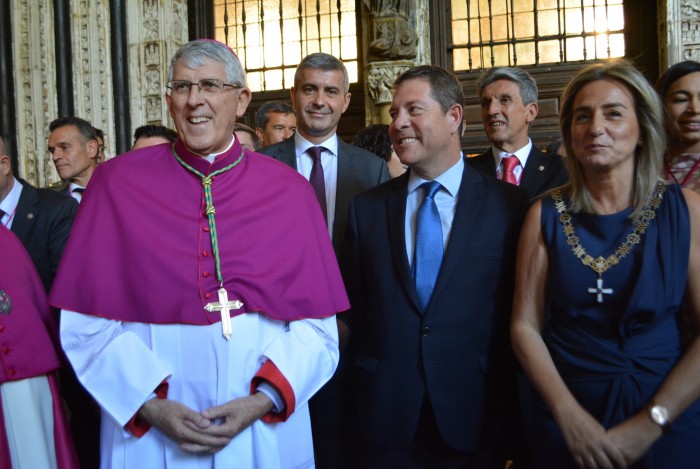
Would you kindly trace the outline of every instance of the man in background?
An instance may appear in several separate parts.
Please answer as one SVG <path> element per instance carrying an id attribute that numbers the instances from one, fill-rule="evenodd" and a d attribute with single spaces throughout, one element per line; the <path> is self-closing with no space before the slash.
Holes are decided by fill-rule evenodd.
<path id="1" fill-rule="evenodd" d="M 262 148 L 262 142 L 258 137 L 255 131 L 250 127 L 244 124 L 237 122 L 234 127 L 234 130 L 238 139 L 243 147 L 252 151 L 256 151 Z"/>
<path id="2" fill-rule="evenodd" d="M 134 133 L 134 141 L 132 149 L 133 150 L 149 146 L 167 143 L 173 144 L 177 138 L 177 133 L 170 128 L 160 125 L 145 125 L 137 128 Z"/>
<path id="3" fill-rule="evenodd" d="M 497 67 L 486 70 L 478 82 L 477 89 L 485 132 L 492 144 L 491 148 L 481 155 L 468 159 L 469 164 L 480 171 L 521 187 L 533 198 L 548 190 L 561 185 L 568 181 L 568 175 L 562 158 L 555 154 L 544 154 L 533 143 L 528 134 L 530 126 L 538 114 L 538 92 L 536 82 L 526 71 L 516 67 Z"/>
<path id="4" fill-rule="evenodd" d="M 99 155 L 99 147 L 98 136 L 93 126 L 85 120 L 77 117 L 62 117 L 50 122 L 49 129 L 48 149 L 54 163 L 59 176 L 62 182 L 51 184 L 49 187 L 59 192 L 74 198 L 79 202 L 96 168 Z"/>
<path id="5" fill-rule="evenodd" d="M 296 115 L 293 107 L 286 103 L 275 101 L 264 103 L 259 109 L 256 114 L 256 133 L 258 137 L 262 142 L 262 147 L 266 147 L 285 140 L 293 135 L 296 129 Z"/>
<path id="6" fill-rule="evenodd" d="M 94 128 L 97 136 L 98 148 L 97 165 L 104 163 L 106 159 L 105 148 L 106 148 L 105 141 L 105 136 L 104 131 L 98 128 Z"/>
<path id="7" fill-rule="evenodd" d="M 297 117 L 297 129 L 295 134 L 284 141 L 262 149 L 261 152 L 281 161 L 295 169 L 311 183 L 326 220 L 336 254 L 342 254 L 346 234 L 349 202 L 352 197 L 389 179 L 386 162 L 372 153 L 343 141 L 337 134 L 338 124 L 350 101 L 348 70 L 335 56 L 323 53 L 314 53 L 304 58 L 297 68 L 291 95 Z M 341 361 L 336 375 L 310 402 L 312 426 L 317 464 L 319 468 L 351 467 L 355 452 L 351 445 L 354 410 L 345 400 L 352 394 L 351 381 L 346 371 L 349 354 L 341 349 Z M 347 328 L 341 317 L 338 324 L 342 347 L 348 340 Z"/>
<path id="8" fill-rule="evenodd" d="M 25 181 L 14 176 L 10 158 L 4 140 L 0 137 L 0 224 L 11 230 L 20 240 L 29 254 L 47 293 L 49 292 L 56 274 L 78 205 L 74 199 L 49 189 L 37 189 Z"/>

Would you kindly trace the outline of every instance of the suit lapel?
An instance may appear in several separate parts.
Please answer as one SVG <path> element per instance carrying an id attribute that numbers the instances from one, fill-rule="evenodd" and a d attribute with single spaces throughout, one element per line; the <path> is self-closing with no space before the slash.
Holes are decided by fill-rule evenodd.
<path id="1" fill-rule="evenodd" d="M 467 244 L 471 232 L 477 221 L 477 217 L 482 205 L 484 194 L 483 176 L 478 173 L 475 169 L 465 165 L 458 195 L 458 199 L 447 248 L 433 294 L 434 297 L 439 296 L 456 268 L 460 268 L 459 263 L 461 255 Z M 426 313 L 431 311 L 430 305 Z"/>
<path id="2" fill-rule="evenodd" d="M 496 168 L 492 148 L 489 148 L 485 153 L 475 158 L 479 159 L 474 161 L 476 163 L 475 167 L 479 170 L 494 177 L 497 177 Z"/>
<path id="3" fill-rule="evenodd" d="M 333 240 L 338 239 L 338 221 L 340 217 L 347 218 L 347 212 L 353 193 L 352 181 L 357 180 L 353 176 L 357 169 L 356 158 L 353 158 L 353 150 L 351 146 L 343 141 L 338 136 L 337 174 L 337 179 L 335 205 L 334 235 Z"/>
<path id="4" fill-rule="evenodd" d="M 25 243 L 39 212 L 38 201 L 38 195 L 35 190 L 23 184 L 12 225 L 11 230 L 23 243 Z"/>
<path id="5" fill-rule="evenodd" d="M 295 144 L 294 135 L 281 143 L 274 157 L 279 160 L 296 170 L 297 170 L 297 162 L 295 150 Z"/>
<path id="6" fill-rule="evenodd" d="M 415 289 L 414 283 L 408 261 L 406 249 L 405 230 L 405 224 L 407 189 L 410 170 L 403 175 L 391 181 L 392 190 L 386 200 L 387 219 L 391 252 L 399 273 L 400 279 L 411 300 L 415 305 L 418 311 L 420 311 L 419 301 Z"/>
<path id="7" fill-rule="evenodd" d="M 547 161 L 545 155 L 540 152 L 533 144 L 532 148 L 522 175 L 520 186 L 527 191 L 530 196 L 533 197 L 540 193 L 540 189 L 545 179 L 547 172 Z"/>

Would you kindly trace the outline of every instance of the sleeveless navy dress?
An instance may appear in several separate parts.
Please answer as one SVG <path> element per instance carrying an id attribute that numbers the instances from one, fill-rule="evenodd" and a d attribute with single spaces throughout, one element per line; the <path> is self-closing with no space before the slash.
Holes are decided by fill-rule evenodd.
<path id="1" fill-rule="evenodd" d="M 617 425 L 645 407 L 681 355 L 681 344 L 677 318 L 683 302 L 687 279 L 690 239 L 690 225 L 688 209 L 679 186 L 669 185 L 663 195 L 662 202 L 639 244 L 617 264 L 603 274 L 603 288 L 613 290 L 603 295 L 603 303 L 597 302 L 597 293 L 589 293 L 589 288 L 595 288 L 598 274 L 576 258 L 567 242 L 552 197 L 543 198 L 541 224 L 549 260 L 548 286 L 549 312 L 543 336 L 559 373 L 579 403 L 607 429 Z M 700 399 L 682 414 L 633 468 L 700 468 Z M 628 218 L 631 208 L 612 215 L 572 214 L 574 227 L 581 244 L 592 257 L 608 256 L 623 243 L 634 226 Z M 543 402 L 537 398 L 535 405 L 534 453 L 538 469 L 576 467 L 557 424 Z"/>

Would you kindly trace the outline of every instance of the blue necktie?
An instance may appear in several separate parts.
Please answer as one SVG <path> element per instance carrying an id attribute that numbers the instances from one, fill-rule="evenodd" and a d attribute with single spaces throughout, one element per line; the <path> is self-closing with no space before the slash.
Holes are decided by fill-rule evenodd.
<path id="1" fill-rule="evenodd" d="M 426 309 L 430 301 L 440 269 L 443 256 L 443 240 L 440 216 L 433 197 L 442 186 L 438 181 L 431 181 L 421 185 L 425 193 L 425 197 L 417 212 L 415 246 L 413 265 L 412 271 L 416 289 L 422 310 Z"/>

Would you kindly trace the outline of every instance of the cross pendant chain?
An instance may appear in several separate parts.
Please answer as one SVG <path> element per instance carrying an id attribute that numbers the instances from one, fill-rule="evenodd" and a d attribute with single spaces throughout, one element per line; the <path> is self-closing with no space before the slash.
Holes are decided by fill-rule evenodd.
<path id="1" fill-rule="evenodd" d="M 230 311 L 240 309 L 243 305 L 243 303 L 237 300 L 229 301 L 227 291 L 222 286 L 218 291 L 218 302 L 209 303 L 203 307 L 207 312 L 220 311 L 221 315 L 222 333 L 225 339 L 228 340 L 232 337 L 232 331 L 230 315 Z"/>
<path id="2" fill-rule="evenodd" d="M 598 277 L 596 281 L 596 287 L 587 288 L 588 293 L 597 295 L 597 303 L 603 303 L 603 295 L 605 294 L 610 295 L 614 292 L 612 288 L 603 288 L 603 281 L 602 277 Z"/>

